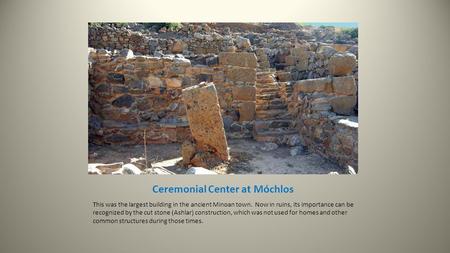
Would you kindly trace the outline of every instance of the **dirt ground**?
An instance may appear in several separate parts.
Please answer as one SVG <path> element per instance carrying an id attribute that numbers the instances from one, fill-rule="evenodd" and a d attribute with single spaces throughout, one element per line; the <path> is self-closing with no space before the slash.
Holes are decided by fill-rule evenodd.
<path id="1" fill-rule="evenodd" d="M 274 150 L 268 151 L 263 151 L 264 143 L 246 139 L 240 139 L 238 140 L 228 140 L 228 144 L 230 149 L 231 160 L 226 164 L 222 164 L 213 168 L 209 168 L 221 174 L 327 174 L 331 172 L 345 173 L 340 167 L 316 154 L 307 151 L 297 155 L 291 156 L 289 147 L 281 146 Z M 144 149 L 143 145 L 138 145 L 134 146 L 93 146 L 89 147 L 89 163 L 114 163 L 118 162 L 129 163 L 131 158 L 135 158 L 144 157 Z M 147 155 L 148 163 L 154 166 L 161 166 L 177 174 L 184 174 L 187 169 L 180 166 L 178 162 L 181 161 L 181 144 L 153 144 L 147 146 Z"/>

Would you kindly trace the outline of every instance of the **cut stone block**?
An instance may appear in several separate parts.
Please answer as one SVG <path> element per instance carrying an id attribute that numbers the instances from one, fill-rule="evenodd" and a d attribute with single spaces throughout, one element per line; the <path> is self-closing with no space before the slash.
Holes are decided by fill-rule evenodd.
<path id="1" fill-rule="evenodd" d="M 225 135 L 224 127 L 216 90 L 214 83 L 202 83 L 182 90 L 182 94 L 183 100 L 185 104 L 192 137 L 195 141 L 197 149 L 207 152 L 212 152 L 224 161 L 229 159 L 229 155 L 227 141 Z"/>
<path id="2" fill-rule="evenodd" d="M 301 92 L 307 93 L 320 92 L 325 92 L 330 93 L 332 92 L 332 88 L 331 79 L 327 78 L 319 78 L 317 79 L 311 79 L 303 80 L 299 81 L 294 84 L 294 92 L 295 94 L 299 94 Z"/>
<path id="3" fill-rule="evenodd" d="M 234 100 L 249 101 L 255 101 L 256 97 L 256 90 L 255 86 L 234 86 L 232 89 L 233 98 Z"/>
<path id="4" fill-rule="evenodd" d="M 196 150 L 195 144 L 189 141 L 184 141 L 181 147 L 182 158 L 183 160 L 183 165 L 188 165 L 195 154 Z"/>
<path id="5" fill-rule="evenodd" d="M 233 67 L 229 66 L 231 67 L 226 68 L 226 78 L 230 81 L 237 82 L 241 82 L 254 83 L 256 80 L 256 69 L 252 68 L 240 67 Z"/>
<path id="6" fill-rule="evenodd" d="M 172 89 L 181 88 L 182 86 L 182 81 L 180 79 L 176 78 L 171 78 L 166 80 L 166 87 Z"/>
<path id="7" fill-rule="evenodd" d="M 355 80 L 353 76 L 346 76 L 342 77 L 334 77 L 332 83 L 334 92 L 338 95 L 356 95 L 356 91 L 357 91 Z"/>
<path id="8" fill-rule="evenodd" d="M 229 65 L 243 67 L 256 68 L 257 66 L 257 59 L 255 54 L 253 53 L 242 52 L 238 53 L 226 52 L 221 52 L 219 55 L 219 64 L 224 65 Z"/>
<path id="9" fill-rule="evenodd" d="M 256 107 L 255 102 L 249 102 L 245 101 L 247 102 L 241 102 L 239 105 L 239 121 L 250 121 L 254 120 L 255 116 L 255 109 Z"/>
<path id="10" fill-rule="evenodd" d="M 337 96 L 330 99 L 330 103 L 334 112 L 338 114 L 349 115 L 350 115 L 354 114 L 354 108 L 357 102 L 357 100 L 356 96 Z"/>
<path id="11" fill-rule="evenodd" d="M 356 66 L 356 57 L 354 54 L 348 53 L 335 53 L 330 59 L 328 65 L 329 71 L 331 75 L 336 76 L 341 76 L 350 74 Z"/>

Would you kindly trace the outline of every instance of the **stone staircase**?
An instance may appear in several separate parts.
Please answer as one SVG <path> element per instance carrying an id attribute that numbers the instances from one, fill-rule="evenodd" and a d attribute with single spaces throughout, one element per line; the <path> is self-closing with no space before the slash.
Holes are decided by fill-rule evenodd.
<path id="1" fill-rule="evenodd" d="M 291 139 L 298 135 L 299 131 L 295 127 L 293 119 L 289 112 L 287 107 L 286 92 L 288 88 L 279 84 L 275 78 L 275 72 L 271 70 L 261 72 L 257 72 L 256 87 L 256 113 L 253 136 L 256 141 L 265 142 L 273 142 L 279 144 L 291 143 Z"/>

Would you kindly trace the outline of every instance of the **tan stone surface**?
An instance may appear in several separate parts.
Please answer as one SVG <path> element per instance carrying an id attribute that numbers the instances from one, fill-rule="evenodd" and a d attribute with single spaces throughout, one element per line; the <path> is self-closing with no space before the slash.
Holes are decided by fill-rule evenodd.
<path id="1" fill-rule="evenodd" d="M 332 46 L 335 50 L 339 52 L 343 52 L 347 51 L 350 47 L 350 45 L 346 44 L 333 44 L 333 46 Z"/>
<path id="2" fill-rule="evenodd" d="M 356 96 L 337 96 L 330 99 L 330 103 L 334 112 L 340 114 L 349 115 L 353 114 L 354 108 L 357 102 L 357 100 Z"/>
<path id="3" fill-rule="evenodd" d="M 307 51 L 307 47 L 305 46 L 297 46 L 299 47 L 291 48 L 290 50 L 290 54 L 294 56 L 299 56 L 303 54 Z"/>
<path id="4" fill-rule="evenodd" d="M 299 81 L 294 84 L 294 93 L 297 94 L 301 92 L 307 93 L 320 92 L 325 92 L 330 93 L 332 92 L 332 88 L 331 79 L 327 78 L 319 78 L 315 79 L 311 79 L 303 80 Z"/>
<path id="5" fill-rule="evenodd" d="M 277 76 L 279 81 L 281 82 L 285 82 L 291 80 L 291 73 L 289 72 L 277 72 Z"/>
<path id="6" fill-rule="evenodd" d="M 216 89 L 213 83 L 202 83 L 185 89 L 184 88 L 182 93 L 183 101 L 186 105 L 187 115 L 192 135 L 198 149 L 207 152 L 213 152 L 222 160 L 228 160 L 229 156 L 228 147 L 222 120 Z"/>
<path id="7" fill-rule="evenodd" d="M 297 57 L 293 56 L 289 55 L 291 56 L 286 56 L 285 59 L 285 63 L 290 66 L 292 66 L 296 64 L 296 58 Z"/>
<path id="8" fill-rule="evenodd" d="M 245 67 L 256 68 L 257 64 L 257 59 L 255 54 L 253 53 L 241 52 L 237 53 L 229 52 L 221 52 L 219 55 L 219 64 L 224 65 L 230 65 L 234 66 Z"/>
<path id="9" fill-rule="evenodd" d="M 229 81 L 238 82 L 245 82 L 252 83 L 256 81 L 256 69 L 252 68 L 238 67 L 231 67 L 231 66 L 226 68 L 226 74 L 225 72 L 226 77 Z"/>
<path id="10" fill-rule="evenodd" d="M 308 68 L 309 58 L 310 52 L 305 52 L 298 56 L 298 58 L 296 64 L 297 69 L 302 70 L 307 70 Z"/>
<path id="11" fill-rule="evenodd" d="M 176 40 L 172 46 L 171 50 L 173 54 L 174 53 L 182 53 L 184 49 L 186 46 L 184 42 L 180 40 Z"/>
<path id="12" fill-rule="evenodd" d="M 190 141 L 186 141 L 182 143 L 181 150 L 183 161 L 183 165 L 188 165 L 193 157 L 194 157 L 196 151 L 195 144 Z"/>
<path id="13" fill-rule="evenodd" d="M 166 87 L 169 88 L 173 89 L 180 88 L 182 87 L 182 83 L 180 79 L 178 78 L 168 78 L 170 79 L 166 79 Z"/>
<path id="14" fill-rule="evenodd" d="M 256 104 L 255 102 L 251 102 L 247 101 L 245 102 L 241 102 L 239 105 L 239 121 L 250 121 L 254 120 L 255 116 L 255 110 Z"/>
<path id="15" fill-rule="evenodd" d="M 328 65 L 329 71 L 331 75 L 336 76 L 341 76 L 350 74 L 356 66 L 356 56 L 350 53 L 344 53 L 346 54 L 338 53 L 337 53 L 330 58 Z"/>
<path id="16" fill-rule="evenodd" d="M 357 88 L 356 85 L 355 80 L 353 76 L 345 76 L 341 77 L 334 77 L 332 83 L 334 92 L 338 95 L 356 95 Z"/>
<path id="17" fill-rule="evenodd" d="M 232 88 L 233 100 L 250 101 L 255 101 L 256 97 L 256 90 L 255 86 L 235 86 Z"/>

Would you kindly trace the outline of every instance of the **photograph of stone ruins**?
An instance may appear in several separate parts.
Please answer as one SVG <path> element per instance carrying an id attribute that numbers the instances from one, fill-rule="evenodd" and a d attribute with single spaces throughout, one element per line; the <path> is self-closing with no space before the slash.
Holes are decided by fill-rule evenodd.
<path id="1" fill-rule="evenodd" d="M 89 137 L 88 174 L 132 175 L 219 174 L 356 174 L 358 170 L 358 26 L 352 23 L 88 23 L 89 118 L 88 129 Z"/>

